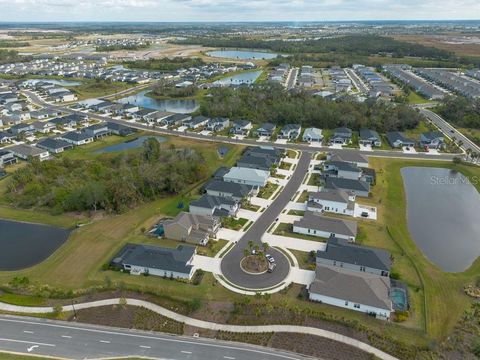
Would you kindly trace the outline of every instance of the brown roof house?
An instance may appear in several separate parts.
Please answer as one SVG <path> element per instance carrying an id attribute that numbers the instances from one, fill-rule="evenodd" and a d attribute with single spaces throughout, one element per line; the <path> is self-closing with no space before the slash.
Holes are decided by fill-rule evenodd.
<path id="1" fill-rule="evenodd" d="M 164 227 L 164 233 L 166 238 L 172 239 L 203 246 L 207 244 L 210 237 L 215 238 L 217 232 L 220 226 L 220 219 L 216 217 L 198 215 L 190 214 L 192 213 L 180 212 L 174 219 L 166 220 L 163 225 Z"/>

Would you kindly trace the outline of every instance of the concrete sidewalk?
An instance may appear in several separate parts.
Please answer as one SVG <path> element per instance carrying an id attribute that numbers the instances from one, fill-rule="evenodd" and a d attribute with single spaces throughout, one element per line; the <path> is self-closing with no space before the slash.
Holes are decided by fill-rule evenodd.
<path id="1" fill-rule="evenodd" d="M 274 246 L 278 247 L 307 252 L 320 250 L 325 252 L 326 243 L 317 241 L 305 240 L 297 238 L 283 236 L 267 233 L 262 236 L 262 242 L 267 242 L 270 246 Z"/>
<path id="2" fill-rule="evenodd" d="M 292 325 L 271 325 L 249 326 L 232 325 L 213 323 L 188 317 L 174 312 L 152 303 L 146 301 L 134 299 L 126 299 L 126 304 L 144 308 L 161 315 L 187 325 L 215 331 L 222 331 L 240 333 L 255 333 L 278 332 L 298 333 L 318 336 L 343 343 L 374 355 L 383 360 L 397 360 L 396 358 L 386 353 L 358 340 L 336 333 L 318 328 Z M 0 302 L 0 310 L 17 313 L 30 314 L 42 314 L 51 313 L 55 310 L 51 307 L 30 307 L 7 304 Z M 119 298 L 76 304 L 74 309 L 79 310 L 104 306 L 119 305 L 122 300 Z M 63 307 L 62 311 L 73 311 L 73 305 L 68 305 Z"/>

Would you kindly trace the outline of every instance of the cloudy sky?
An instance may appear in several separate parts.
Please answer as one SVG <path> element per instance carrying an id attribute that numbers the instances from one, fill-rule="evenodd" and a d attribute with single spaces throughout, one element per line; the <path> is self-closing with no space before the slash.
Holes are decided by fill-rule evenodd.
<path id="1" fill-rule="evenodd" d="M 0 0 L 0 21 L 245 21 L 286 20 L 290 21 L 337 20 L 400 19 L 404 20 L 423 19 L 480 19 L 480 0 L 474 0 L 309 0 Z"/>

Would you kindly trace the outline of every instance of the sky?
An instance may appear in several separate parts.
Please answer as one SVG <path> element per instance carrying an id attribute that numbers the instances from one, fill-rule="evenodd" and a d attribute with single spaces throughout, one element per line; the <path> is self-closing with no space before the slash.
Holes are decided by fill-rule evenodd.
<path id="1" fill-rule="evenodd" d="M 0 0 L 0 21 L 15 21 L 19 22 L 42 21 L 191 21 L 320 21 L 343 20 L 449 20 L 459 19 L 463 20 L 480 18 L 480 0 L 312 0 Z"/>

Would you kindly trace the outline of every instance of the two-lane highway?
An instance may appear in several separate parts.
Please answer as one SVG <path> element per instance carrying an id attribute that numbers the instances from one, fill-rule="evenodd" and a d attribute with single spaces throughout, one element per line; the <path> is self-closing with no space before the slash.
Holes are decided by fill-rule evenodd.
<path id="1" fill-rule="evenodd" d="M 100 358 L 133 356 L 142 357 L 152 357 L 161 359 L 230 360 L 299 360 L 308 358 L 301 355 L 252 345 L 225 342 L 216 340 L 120 329 L 42 319 L 26 318 L 11 316 L 0 316 L 0 351 L 5 351 L 59 357 L 70 359 Z"/>

